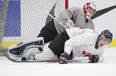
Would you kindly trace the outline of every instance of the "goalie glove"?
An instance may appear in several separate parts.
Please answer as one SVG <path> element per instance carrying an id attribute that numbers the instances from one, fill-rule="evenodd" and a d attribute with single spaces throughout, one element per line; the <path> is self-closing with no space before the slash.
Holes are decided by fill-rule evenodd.
<path id="1" fill-rule="evenodd" d="M 69 55 L 65 52 L 63 53 L 62 53 L 59 59 L 59 63 L 62 64 L 67 64 L 68 63 L 67 59 L 68 61 Z"/>
<path id="2" fill-rule="evenodd" d="M 70 19 L 68 19 L 66 23 L 65 24 L 65 25 L 67 28 L 71 28 L 75 27 L 73 21 Z"/>

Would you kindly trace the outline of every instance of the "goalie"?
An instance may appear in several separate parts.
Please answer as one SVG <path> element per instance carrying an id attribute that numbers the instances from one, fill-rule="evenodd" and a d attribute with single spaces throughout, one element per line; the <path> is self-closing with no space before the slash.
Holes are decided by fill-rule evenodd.
<path id="1" fill-rule="evenodd" d="M 90 57 L 88 58 L 89 62 L 93 63 L 102 62 L 103 60 L 103 58 L 102 53 L 103 55 L 103 50 L 105 47 L 105 46 L 110 44 L 112 40 L 112 34 L 109 30 L 105 30 L 100 34 L 99 35 L 94 31 L 90 29 L 84 29 L 74 28 L 70 28 L 72 29 L 68 29 L 55 37 L 53 41 L 50 42 L 50 44 L 46 44 L 43 50 L 42 52 L 39 48 L 37 53 L 35 50 L 35 48 L 28 48 L 29 49 L 26 51 L 24 51 L 24 50 L 24 49 L 21 49 L 21 48 L 26 45 L 19 46 L 21 47 L 16 47 L 12 48 L 10 48 L 10 46 L 8 51 L 10 51 L 8 54 L 12 54 L 11 53 L 12 50 L 17 49 L 15 48 L 19 49 L 17 50 L 19 51 L 23 50 L 22 54 L 23 53 L 20 58 L 21 59 L 26 61 L 31 60 L 39 61 L 50 60 L 50 61 L 55 60 L 59 60 L 59 63 L 63 64 L 68 62 L 68 60 L 72 60 L 76 57 Z M 44 49 L 46 48 L 47 46 L 47 49 Z M 11 58 L 14 59 L 14 57 Z M 38 46 L 40 47 L 39 44 Z M 16 58 L 15 60 L 17 61 Z M 24 48 L 26 49 L 27 49 L 27 48 Z"/>
<path id="2" fill-rule="evenodd" d="M 93 2 L 89 2 L 87 3 L 82 7 L 84 8 L 75 7 L 69 8 L 61 12 L 57 18 L 55 19 L 57 20 L 53 20 L 44 26 L 41 30 L 38 36 L 38 37 L 42 37 L 44 38 L 44 42 L 46 43 L 53 40 L 55 36 L 56 36 L 62 32 L 66 29 L 76 27 L 80 27 L 78 28 L 84 29 L 86 28 L 93 29 L 94 31 L 95 27 L 95 26 L 91 18 L 93 14 L 94 15 L 96 11 L 96 6 Z"/>

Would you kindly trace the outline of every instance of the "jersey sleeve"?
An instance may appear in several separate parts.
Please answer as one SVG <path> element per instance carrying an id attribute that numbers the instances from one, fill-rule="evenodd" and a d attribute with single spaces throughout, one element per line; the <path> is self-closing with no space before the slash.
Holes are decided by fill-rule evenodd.
<path id="1" fill-rule="evenodd" d="M 95 25 L 93 21 L 91 21 L 91 29 L 95 30 Z"/>
<path id="2" fill-rule="evenodd" d="M 76 7 L 72 7 L 72 8 L 67 9 L 63 11 L 59 14 L 58 21 L 59 19 L 61 23 L 62 22 L 64 25 L 66 23 L 68 19 L 70 19 L 78 14 L 78 12 L 80 8 Z"/>
<path id="3" fill-rule="evenodd" d="M 98 63 L 101 62 L 103 62 L 104 59 L 103 54 L 105 46 L 97 49 L 93 48 L 95 47 L 90 47 L 90 50 L 89 48 L 88 53 L 91 53 L 91 55 L 98 55 L 99 58 Z"/>
<path id="4" fill-rule="evenodd" d="M 98 55 L 99 58 L 98 63 L 103 62 L 104 58 L 102 53 L 101 55 Z"/>
<path id="5" fill-rule="evenodd" d="M 79 35 L 75 37 L 71 38 L 65 42 L 64 52 L 65 51 L 69 56 L 72 50 L 72 47 L 75 46 L 87 45 L 91 43 L 92 34 L 91 34 L 87 32 L 84 33 Z"/>

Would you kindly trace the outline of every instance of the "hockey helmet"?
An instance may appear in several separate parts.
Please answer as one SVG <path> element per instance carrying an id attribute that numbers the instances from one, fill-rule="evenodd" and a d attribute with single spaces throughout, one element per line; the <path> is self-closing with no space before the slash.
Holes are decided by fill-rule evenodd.
<path id="1" fill-rule="evenodd" d="M 113 35 L 109 30 L 105 30 L 99 35 L 103 38 L 103 40 L 104 38 L 108 45 L 109 44 L 110 44 L 112 40 L 113 36 Z"/>
<path id="2" fill-rule="evenodd" d="M 95 6 L 94 2 L 89 2 L 87 3 L 83 6 L 83 10 L 87 13 L 91 14 L 91 16 L 95 14 L 96 10 L 96 4 Z"/>

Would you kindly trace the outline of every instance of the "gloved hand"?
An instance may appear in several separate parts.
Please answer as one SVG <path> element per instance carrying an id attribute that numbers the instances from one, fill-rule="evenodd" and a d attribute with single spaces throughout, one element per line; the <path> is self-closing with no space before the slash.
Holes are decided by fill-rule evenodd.
<path id="1" fill-rule="evenodd" d="M 70 19 L 68 19 L 66 23 L 65 24 L 65 25 L 67 28 L 71 28 L 75 27 L 73 21 Z"/>
<path id="2" fill-rule="evenodd" d="M 91 63 L 96 63 L 100 60 L 99 59 L 98 55 L 91 55 L 90 62 Z"/>
<path id="3" fill-rule="evenodd" d="M 69 58 L 68 54 L 65 52 L 63 53 L 62 53 L 59 59 L 59 63 L 62 64 L 67 64 L 68 63 L 67 59 Z"/>
<path id="4" fill-rule="evenodd" d="M 62 64 L 67 64 L 68 63 L 66 58 L 64 57 L 60 57 L 59 59 L 59 63 Z"/>

